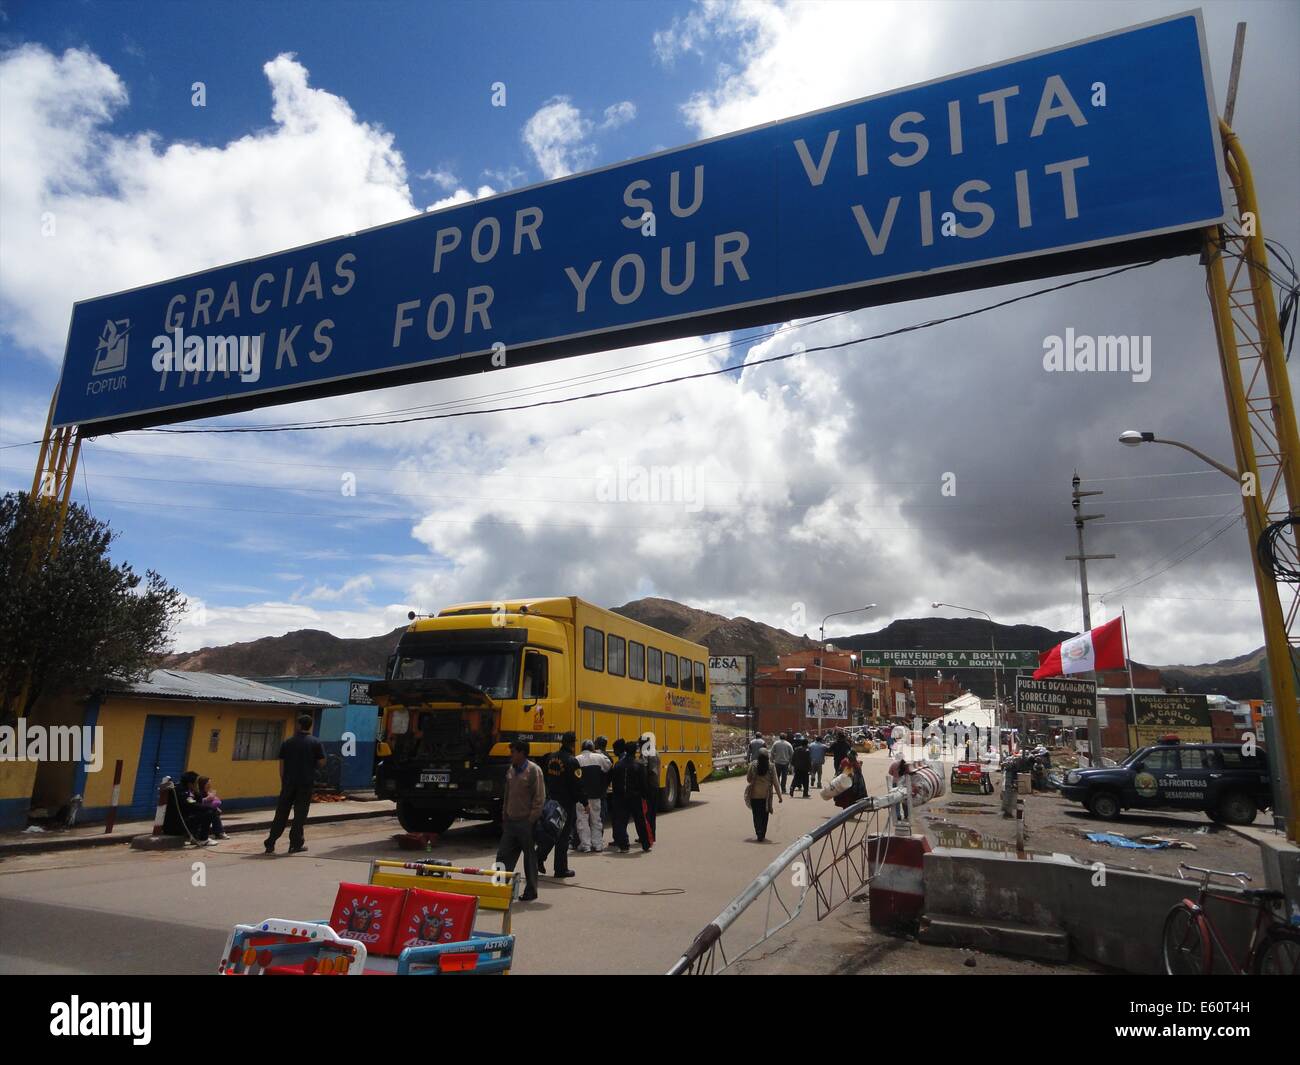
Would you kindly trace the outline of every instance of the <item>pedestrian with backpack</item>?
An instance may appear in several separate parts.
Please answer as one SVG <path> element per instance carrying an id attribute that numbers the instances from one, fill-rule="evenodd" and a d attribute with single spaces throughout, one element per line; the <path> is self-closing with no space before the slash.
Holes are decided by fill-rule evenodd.
<path id="1" fill-rule="evenodd" d="M 558 837 L 553 842 L 548 838 L 544 839 L 537 856 L 539 873 L 545 876 L 545 860 L 553 848 L 555 853 L 555 878 L 568 878 L 576 875 L 568 865 L 570 834 L 577 815 L 576 808 L 580 798 L 584 797 L 581 782 L 582 770 L 574 753 L 576 734 L 570 731 L 562 735 L 560 748 L 545 759 L 543 768 L 548 799 L 558 805 L 564 816 Z M 550 816 L 544 809 L 542 821 L 551 820 Z"/>

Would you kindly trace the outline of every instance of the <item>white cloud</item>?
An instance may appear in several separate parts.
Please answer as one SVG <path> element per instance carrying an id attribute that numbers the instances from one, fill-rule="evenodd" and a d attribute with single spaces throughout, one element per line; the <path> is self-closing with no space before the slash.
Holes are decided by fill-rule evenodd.
<path id="1" fill-rule="evenodd" d="M 625 100 L 605 108 L 604 113 L 604 120 L 601 125 L 601 129 L 615 129 L 634 120 L 638 111 L 633 102 Z"/>
<path id="2" fill-rule="evenodd" d="M 459 186 L 459 180 L 449 168 L 441 168 L 437 170 L 426 170 L 418 175 L 419 179 L 432 181 L 445 191 L 451 191 Z"/>
<path id="3" fill-rule="evenodd" d="M 457 188 L 448 196 L 438 200 L 428 206 L 426 211 L 432 211 L 459 204 L 464 203 L 494 195 L 496 190 L 487 185 L 481 185 L 476 191 L 472 192 L 465 188 Z"/>
<path id="4" fill-rule="evenodd" d="M 331 587 L 327 585 L 317 585 L 309 592 L 298 598 L 319 601 L 336 601 L 353 597 L 359 598 L 374 587 L 374 579 L 367 574 L 361 574 L 344 580 L 338 587 Z"/>
<path id="5" fill-rule="evenodd" d="M 388 132 L 358 119 L 344 99 L 309 85 L 307 69 L 286 53 L 264 64 L 273 104 L 270 126 L 217 147 L 177 142 L 164 144 L 154 133 L 114 134 L 107 125 L 129 100 L 121 79 L 94 54 L 71 48 L 59 57 L 38 46 L 24 46 L 0 58 L 0 220 L 6 267 L 0 275 L 0 330 L 52 360 L 61 359 L 71 302 L 390 221 L 414 213 L 403 161 Z M 53 218 L 54 236 L 41 235 L 45 217 Z"/>
<path id="6" fill-rule="evenodd" d="M 523 141 L 533 155 L 537 165 L 547 179 L 559 178 L 589 167 L 595 158 L 596 147 L 585 142 L 592 129 L 592 124 L 571 102 L 568 96 L 556 96 L 547 102 L 527 120 L 522 131 Z"/>

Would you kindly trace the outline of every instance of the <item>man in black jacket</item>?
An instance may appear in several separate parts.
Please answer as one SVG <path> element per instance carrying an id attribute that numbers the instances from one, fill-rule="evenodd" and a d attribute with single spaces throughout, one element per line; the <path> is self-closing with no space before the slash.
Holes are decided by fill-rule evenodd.
<path id="1" fill-rule="evenodd" d="M 611 772 L 612 789 L 610 803 L 614 843 L 622 853 L 629 851 L 630 845 L 627 833 L 627 825 L 629 814 L 633 818 L 639 840 L 644 851 L 650 850 L 651 844 L 642 804 L 646 789 L 644 766 L 636 760 L 637 742 L 619 739 L 614 742 L 613 749 L 618 759 Z"/>
<path id="2" fill-rule="evenodd" d="M 572 731 L 562 734 L 560 749 L 548 756 L 543 765 L 547 795 L 561 806 L 565 814 L 565 824 L 555 844 L 555 878 L 567 878 L 576 875 L 568 866 L 568 855 L 571 833 L 576 820 L 576 809 L 579 799 L 583 796 L 582 771 L 575 754 L 576 736 Z M 552 848 L 552 844 L 545 844 L 538 850 L 538 873 L 545 874 L 545 860 Z"/>
<path id="3" fill-rule="evenodd" d="M 804 798 L 809 798 L 810 776 L 812 766 L 810 751 L 805 738 L 796 737 L 791 764 L 793 772 L 789 793 L 792 798 L 797 789 L 802 788 Z"/>
<path id="4" fill-rule="evenodd" d="M 316 769 L 325 764 L 325 754 L 322 743 L 311 734 L 313 719 L 310 714 L 299 715 L 297 732 L 282 743 L 279 752 L 281 789 L 271 829 L 264 845 L 266 854 L 274 854 L 275 845 L 286 826 L 291 810 L 293 814 L 293 824 L 289 831 L 289 854 L 305 851 L 304 830 L 311 801 Z"/>

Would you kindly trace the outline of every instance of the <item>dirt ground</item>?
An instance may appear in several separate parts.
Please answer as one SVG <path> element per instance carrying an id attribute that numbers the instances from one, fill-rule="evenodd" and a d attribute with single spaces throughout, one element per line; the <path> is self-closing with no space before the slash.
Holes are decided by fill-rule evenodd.
<path id="1" fill-rule="evenodd" d="M 1040 792 L 1024 796 L 1027 850 L 1042 853 L 1062 853 L 1089 863 L 1101 861 L 1108 867 L 1177 877 L 1179 863 L 1249 874 L 1257 885 L 1262 884 L 1263 874 L 1259 845 L 1226 827 L 1214 824 L 1203 813 L 1175 811 L 1126 811 L 1117 821 L 1102 821 L 1092 816 L 1082 805 L 1066 801 L 1054 792 Z M 976 849 L 1016 850 L 1015 820 L 1002 818 L 1000 795 L 950 794 L 916 811 L 933 845 L 947 844 Z M 1135 839 L 1152 835 L 1181 844 L 1157 850 L 1130 849 L 1087 840 L 1088 833 L 1111 833 Z"/>

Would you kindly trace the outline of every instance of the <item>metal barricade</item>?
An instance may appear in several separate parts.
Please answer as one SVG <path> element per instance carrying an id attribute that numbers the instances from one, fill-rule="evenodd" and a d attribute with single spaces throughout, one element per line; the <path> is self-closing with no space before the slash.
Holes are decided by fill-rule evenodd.
<path id="1" fill-rule="evenodd" d="M 697 935 L 667 975 L 719 974 L 798 919 L 810 892 L 816 900 L 816 918 L 820 921 L 847 900 L 861 893 L 884 863 L 894 823 L 894 811 L 907 795 L 901 786 L 878 796 L 866 796 L 791 844 Z M 758 899 L 765 898 L 763 930 L 757 939 L 737 951 L 727 952 L 723 937 Z M 782 875 L 799 861 L 804 861 L 803 875 L 788 880 Z M 789 901 L 781 894 L 786 883 L 799 894 Z"/>

